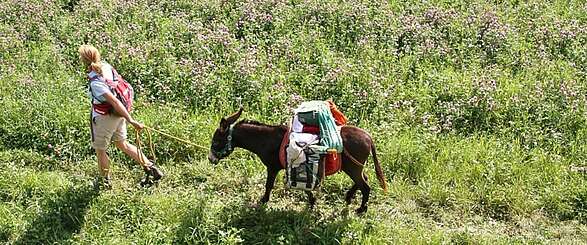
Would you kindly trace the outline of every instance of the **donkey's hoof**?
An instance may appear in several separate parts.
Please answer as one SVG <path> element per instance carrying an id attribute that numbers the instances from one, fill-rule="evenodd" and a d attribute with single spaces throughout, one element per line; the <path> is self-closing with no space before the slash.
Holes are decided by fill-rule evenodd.
<path id="1" fill-rule="evenodd" d="M 355 210 L 356 214 L 360 215 L 366 213 L 367 209 L 366 205 L 365 207 L 361 207 Z"/>
<path id="2" fill-rule="evenodd" d="M 265 203 L 261 202 L 256 202 L 258 203 L 251 203 L 249 206 L 250 208 L 255 209 L 262 209 L 262 208 L 267 206 L 267 205 L 266 201 Z"/>
<path id="3" fill-rule="evenodd" d="M 316 198 L 312 196 L 312 198 L 311 196 L 308 200 L 308 202 L 311 207 L 315 206 L 317 200 Z"/>
<path id="4" fill-rule="evenodd" d="M 352 188 L 346 192 L 345 199 L 347 205 L 351 204 L 354 199 L 355 198 L 357 189 L 353 187 L 354 188 Z"/>
<path id="5" fill-rule="evenodd" d="M 269 202 L 269 198 L 262 198 L 260 199 L 258 204 L 260 205 L 264 205 Z"/>
<path id="6" fill-rule="evenodd" d="M 346 205 L 350 205 L 352 202 L 353 198 L 352 197 L 348 197 L 348 195 L 345 199 Z"/>

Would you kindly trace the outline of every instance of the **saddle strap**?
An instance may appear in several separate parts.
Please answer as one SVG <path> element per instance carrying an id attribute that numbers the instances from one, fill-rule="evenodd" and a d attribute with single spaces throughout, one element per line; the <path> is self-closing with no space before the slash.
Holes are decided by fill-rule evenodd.
<path id="1" fill-rule="evenodd" d="M 289 142 L 289 135 L 291 131 L 291 126 L 289 126 L 288 129 L 284 135 L 279 150 L 279 161 L 282 168 L 285 169 L 286 167 L 286 147 Z"/>
<path id="2" fill-rule="evenodd" d="M 343 154 L 348 157 L 351 161 L 357 165 L 361 166 L 362 168 L 364 165 L 364 164 L 360 162 L 350 154 L 346 147 L 343 146 Z"/>

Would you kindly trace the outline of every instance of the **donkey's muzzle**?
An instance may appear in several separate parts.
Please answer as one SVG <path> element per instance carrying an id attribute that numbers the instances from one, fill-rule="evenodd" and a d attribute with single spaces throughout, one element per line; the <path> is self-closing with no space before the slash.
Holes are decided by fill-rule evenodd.
<path id="1" fill-rule="evenodd" d="M 211 150 L 208 155 L 208 160 L 211 162 L 209 163 L 216 164 L 217 164 L 219 160 Z"/>

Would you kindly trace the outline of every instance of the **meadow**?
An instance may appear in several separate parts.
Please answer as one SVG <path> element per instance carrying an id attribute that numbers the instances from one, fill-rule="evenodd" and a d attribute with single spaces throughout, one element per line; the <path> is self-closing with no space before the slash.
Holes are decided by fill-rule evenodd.
<path id="1" fill-rule="evenodd" d="M 587 5 L 585 1 L 458 0 L 406 1 L 263 0 L 255 1 L 217 0 L 128 0 L 8 0 L 0 2 L 0 243 L 13 244 L 471 244 L 587 244 L 587 175 L 571 169 L 587 166 Z M 137 94 L 134 117 L 146 124 L 207 147 L 220 119 L 244 106 L 243 118 L 274 124 L 285 124 L 300 101 L 333 99 L 354 125 L 364 128 L 373 136 L 390 190 L 385 194 L 377 184 L 371 159 L 366 166 L 372 188 L 369 211 L 360 217 L 353 212 L 360 200 L 346 207 L 343 196 L 352 181 L 342 173 L 325 180 L 314 209 L 307 208 L 305 194 L 285 189 L 281 172 L 269 204 L 254 209 L 264 190 L 265 170 L 259 158 L 241 149 L 217 165 L 209 164 L 206 151 L 154 134 L 158 163 L 168 176 L 153 188 L 139 188 L 143 170 L 117 150 L 111 149 L 114 190 L 95 192 L 92 183 L 98 172 L 90 140 L 86 74 L 76 54 L 80 44 L 92 44 L 135 87 Z M 134 140 L 133 130 L 129 128 L 130 140 Z"/>

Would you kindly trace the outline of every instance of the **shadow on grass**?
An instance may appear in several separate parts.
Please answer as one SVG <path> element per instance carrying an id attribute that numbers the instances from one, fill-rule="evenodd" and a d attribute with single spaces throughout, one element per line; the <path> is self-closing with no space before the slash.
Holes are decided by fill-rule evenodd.
<path id="1" fill-rule="evenodd" d="M 275 244 L 279 243 L 292 244 L 340 244 L 342 236 L 348 228 L 352 221 L 348 216 L 348 212 L 341 212 L 340 216 L 327 218 L 311 210 L 298 211 L 285 208 L 283 210 L 264 207 L 254 208 L 247 206 L 225 206 L 220 213 L 207 214 L 201 206 L 196 208 L 184 221 L 177 232 L 174 244 L 191 244 L 203 242 L 222 243 L 231 243 L 235 238 L 244 244 Z M 213 216 L 221 218 L 217 225 L 205 224 Z"/>
<path id="2" fill-rule="evenodd" d="M 98 196 L 98 191 L 91 187 L 85 186 L 71 188 L 60 193 L 55 194 L 52 199 L 46 201 L 41 214 L 34 220 L 30 224 L 25 231 L 14 244 L 61 244 L 80 231 L 81 227 L 84 222 L 84 217 L 88 207 L 92 200 Z"/>
<path id="3" fill-rule="evenodd" d="M 234 228 L 241 231 L 240 236 L 246 244 L 273 244 L 279 242 L 283 242 L 293 244 L 339 244 L 341 240 L 342 235 L 347 228 L 351 220 L 344 215 L 339 219 L 321 219 L 320 215 L 311 210 L 297 211 L 285 208 L 284 210 L 265 209 L 267 208 L 254 209 L 246 207 L 240 209 L 236 215 L 227 223 L 227 227 Z"/>

